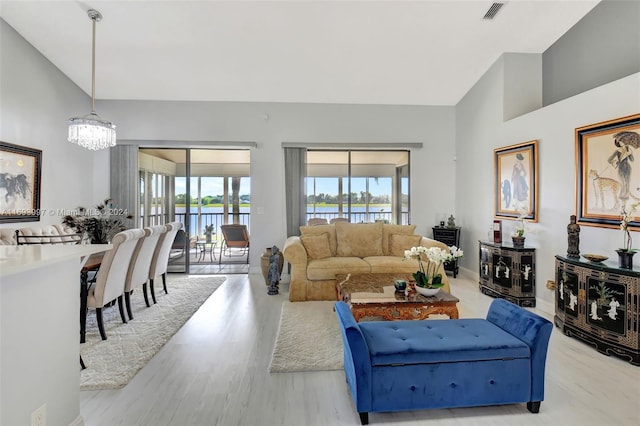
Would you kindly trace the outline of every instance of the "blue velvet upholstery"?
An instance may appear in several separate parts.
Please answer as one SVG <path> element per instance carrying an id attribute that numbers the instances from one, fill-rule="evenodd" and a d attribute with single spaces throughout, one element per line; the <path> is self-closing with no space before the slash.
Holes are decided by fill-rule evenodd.
<path id="1" fill-rule="evenodd" d="M 469 319 L 426 321 L 380 321 L 356 323 L 346 303 L 337 302 L 335 306 L 344 342 L 344 365 L 346 377 L 356 409 L 360 414 L 364 425 L 368 420 L 368 412 L 490 405 L 527 402 L 530 410 L 537 413 L 537 405 L 532 408 L 529 404 L 542 402 L 544 395 L 544 371 L 548 341 L 553 327 L 549 321 L 502 299 L 496 299 L 492 303 L 486 319 Z"/>

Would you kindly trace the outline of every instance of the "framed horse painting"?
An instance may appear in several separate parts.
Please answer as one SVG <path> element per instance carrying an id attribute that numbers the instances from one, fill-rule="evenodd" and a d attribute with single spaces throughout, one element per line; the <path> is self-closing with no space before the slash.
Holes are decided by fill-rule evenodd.
<path id="1" fill-rule="evenodd" d="M 0 142 L 0 223 L 31 221 L 40 221 L 40 195 L 41 173 L 41 162 L 42 150 L 11 144 L 4 142 Z"/>
<path id="2" fill-rule="evenodd" d="M 577 214 L 578 224 L 591 226 L 619 228 L 623 212 L 632 215 L 628 227 L 638 229 L 640 225 L 640 155 L 640 114 L 633 115 L 581 127 L 575 129 L 577 200 Z"/>

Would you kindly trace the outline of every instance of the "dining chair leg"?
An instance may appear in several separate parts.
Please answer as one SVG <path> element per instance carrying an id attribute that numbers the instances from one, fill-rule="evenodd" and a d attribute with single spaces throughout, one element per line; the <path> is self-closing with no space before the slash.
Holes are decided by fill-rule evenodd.
<path id="1" fill-rule="evenodd" d="M 163 273 L 162 275 L 163 287 L 165 294 L 168 294 L 166 283 L 166 273 Z"/>
<path id="2" fill-rule="evenodd" d="M 154 279 L 150 279 L 150 290 L 153 302 L 155 304 L 157 303 L 156 300 L 154 288 Z"/>
<path id="3" fill-rule="evenodd" d="M 83 360 L 81 355 L 80 354 L 79 358 L 81 369 L 82 370 L 86 369 L 86 366 Z"/>
<path id="4" fill-rule="evenodd" d="M 127 324 L 127 320 L 124 311 L 124 307 L 125 303 L 124 302 L 123 297 L 122 295 L 117 298 L 117 302 L 121 318 L 123 323 L 126 324 Z"/>
<path id="5" fill-rule="evenodd" d="M 130 297 L 131 296 L 131 292 L 126 292 L 125 295 L 125 302 L 129 320 L 133 320 Z"/>
<path id="6" fill-rule="evenodd" d="M 146 281 L 143 285 L 143 293 L 145 302 L 147 307 L 150 307 L 149 299 L 148 298 L 147 284 Z"/>
<path id="7" fill-rule="evenodd" d="M 102 308 L 96 308 L 96 316 L 99 330 L 102 340 L 107 340 L 107 338 L 106 333 L 104 329 L 103 318 Z"/>

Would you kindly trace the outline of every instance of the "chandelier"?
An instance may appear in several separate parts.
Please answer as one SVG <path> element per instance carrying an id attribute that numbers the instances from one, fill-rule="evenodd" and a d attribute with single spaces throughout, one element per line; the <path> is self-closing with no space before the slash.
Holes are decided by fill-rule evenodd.
<path id="1" fill-rule="evenodd" d="M 102 20 L 102 15 L 96 10 L 90 9 L 87 14 L 92 21 L 92 89 L 91 97 L 92 99 L 92 108 L 90 113 L 81 117 L 74 117 L 69 119 L 68 137 L 68 141 L 92 150 L 97 150 L 111 147 L 116 145 L 116 139 L 115 124 L 101 118 L 95 111 L 95 45 L 96 23 Z"/>

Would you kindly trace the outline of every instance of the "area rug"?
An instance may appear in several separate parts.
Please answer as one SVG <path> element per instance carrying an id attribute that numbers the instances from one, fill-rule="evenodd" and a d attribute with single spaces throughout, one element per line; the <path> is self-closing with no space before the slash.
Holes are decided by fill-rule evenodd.
<path id="1" fill-rule="evenodd" d="M 141 289 L 135 290 L 131 297 L 132 307 L 134 319 L 123 325 L 116 305 L 104 310 L 104 322 L 108 340 L 102 342 L 98 330 L 95 312 L 90 309 L 87 320 L 86 343 L 80 345 L 81 355 L 87 368 L 81 371 L 80 390 L 118 389 L 125 386 L 135 375 L 164 345 L 182 326 L 215 290 L 227 279 L 223 276 L 192 276 L 168 274 L 167 281 L 168 295 L 162 289 L 162 280 L 158 279 L 155 286 L 157 303 L 148 309 L 145 304 Z"/>
<path id="2" fill-rule="evenodd" d="M 335 302 L 327 301 L 289 302 L 283 301 L 279 328 L 269 369 L 270 373 L 277 373 L 326 370 L 339 370 L 343 368 L 343 345 L 337 318 L 333 308 Z"/>

